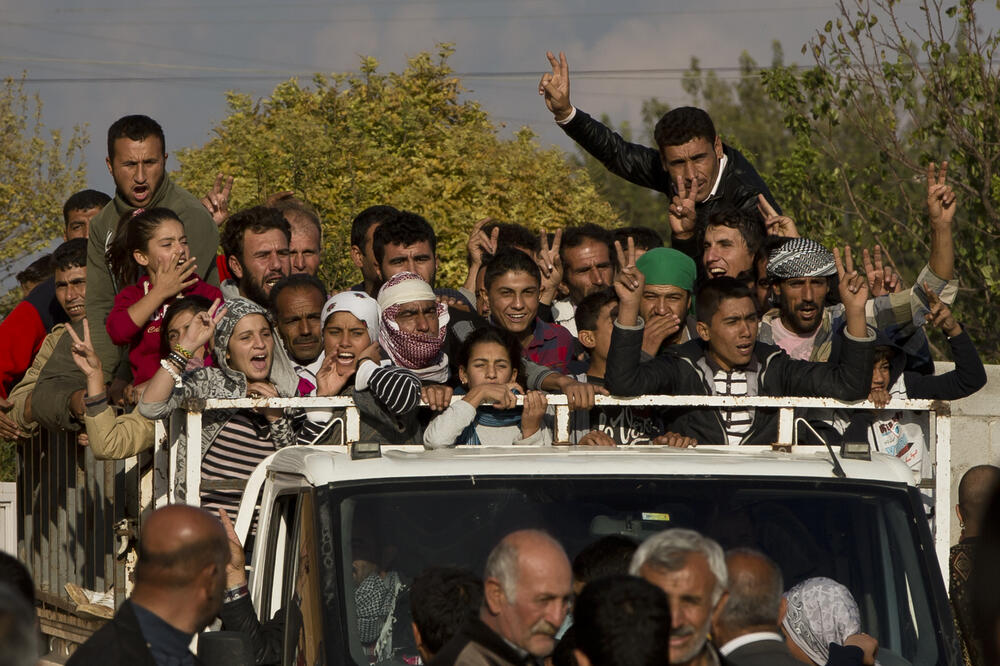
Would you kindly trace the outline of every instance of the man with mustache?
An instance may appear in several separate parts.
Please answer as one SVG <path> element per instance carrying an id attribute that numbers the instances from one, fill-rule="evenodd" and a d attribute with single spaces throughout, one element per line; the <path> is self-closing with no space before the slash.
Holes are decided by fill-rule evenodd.
<path id="1" fill-rule="evenodd" d="M 447 643 L 429 664 L 433 666 L 482 664 L 487 663 L 495 666 L 535 664 L 551 654 L 555 646 L 555 635 L 568 613 L 573 593 L 571 565 L 561 545 L 546 533 L 536 530 L 520 530 L 507 535 L 492 551 L 487 560 L 484 575 L 484 600 L 478 617 L 467 622 L 453 639 Z"/>
<path id="2" fill-rule="evenodd" d="M 795 359 L 827 362 L 838 342 L 836 333 L 843 327 L 846 313 L 842 304 L 827 302 L 827 295 L 836 290 L 833 254 L 819 243 L 805 238 L 794 238 L 772 250 L 768 256 L 766 272 L 769 285 L 779 305 L 765 314 L 760 321 L 758 341 L 779 346 Z M 867 325 L 878 329 L 904 350 L 914 364 L 926 360 L 926 338 L 922 331 L 922 323 L 930 310 L 924 288 L 926 284 L 948 307 L 954 303 L 958 285 L 954 272 L 953 221 L 957 205 L 954 192 L 946 182 L 947 161 L 939 169 L 931 162 L 927 170 L 927 202 L 930 232 L 930 256 L 911 289 L 876 297 L 866 305 Z"/>
<path id="3" fill-rule="evenodd" d="M 271 312 L 284 347 L 300 379 L 299 386 L 301 395 L 312 395 L 318 385 L 316 376 L 323 361 L 324 341 L 322 335 L 322 312 L 326 297 L 326 288 L 317 278 L 307 274 L 297 274 L 281 279 L 271 290 Z"/>
<path id="4" fill-rule="evenodd" d="M 280 211 L 262 206 L 256 206 L 233 214 L 226 222 L 222 232 L 221 242 L 227 265 L 233 277 L 222 284 L 223 295 L 228 300 L 238 296 L 252 301 L 265 308 L 269 308 L 271 290 L 278 281 L 290 274 L 290 251 L 291 227 Z"/>
<path id="5" fill-rule="evenodd" d="M 713 540 L 703 536 L 694 530 L 676 528 L 663 531 L 647 539 L 638 548 L 631 561 L 629 573 L 640 577 L 662 589 L 668 595 L 671 622 L 669 662 L 672 666 L 719 666 L 721 660 L 717 651 L 708 640 L 713 615 L 723 608 L 727 598 L 728 576 L 723 549 Z"/>

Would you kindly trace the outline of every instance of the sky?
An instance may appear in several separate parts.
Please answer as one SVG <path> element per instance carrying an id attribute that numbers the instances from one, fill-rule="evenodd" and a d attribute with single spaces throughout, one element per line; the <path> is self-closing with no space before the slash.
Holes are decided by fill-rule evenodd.
<path id="1" fill-rule="evenodd" d="M 148 113 L 164 126 L 168 151 L 204 144 L 225 114 L 225 92 L 230 89 L 265 98 L 279 81 L 295 76 L 356 70 L 361 56 L 375 56 L 384 71 L 399 71 L 410 55 L 434 50 L 436 42 L 454 42 L 456 50 L 450 61 L 472 97 L 480 101 L 504 134 L 527 124 L 537 132 L 543 145 L 573 146 L 555 125 L 537 92 L 537 81 L 548 68 L 545 51 L 565 51 L 570 64 L 573 104 L 594 114 L 608 113 L 616 123 L 626 120 L 638 126 L 642 100 L 656 96 L 674 105 L 688 102 L 678 82 L 694 55 L 704 68 L 722 68 L 718 75 L 728 77 L 744 49 L 760 63 L 769 63 L 772 40 L 779 39 L 792 62 L 813 32 L 836 14 L 835 4 L 826 0 L 705 0 L 697 4 L 672 0 L 351 0 L 266 2 L 262 0 L 165 0 L 132 4 L 111 0 L 77 4 L 64 0 L 0 0 L 0 76 L 17 77 L 26 72 L 28 91 L 41 95 L 45 125 L 69 131 L 74 125 L 85 125 L 92 141 L 86 151 L 89 186 L 109 192 L 113 187 L 104 165 L 106 127 L 118 117 L 131 113 Z M 574 70 L 601 72 L 573 77 Z"/>

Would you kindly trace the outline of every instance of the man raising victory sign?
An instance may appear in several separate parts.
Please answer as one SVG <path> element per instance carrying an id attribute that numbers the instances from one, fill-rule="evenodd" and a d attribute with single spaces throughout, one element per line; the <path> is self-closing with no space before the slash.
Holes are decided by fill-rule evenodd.
<path id="1" fill-rule="evenodd" d="M 654 132 L 657 149 L 627 142 L 618 134 L 571 104 L 568 61 L 561 51 L 558 60 L 551 51 L 546 53 L 553 71 L 543 74 L 538 90 L 558 124 L 569 136 L 613 173 L 633 183 L 662 192 L 671 198 L 669 213 L 672 234 L 671 245 L 697 260 L 701 248 L 696 247 L 696 221 L 702 221 L 710 214 L 726 206 L 757 211 L 758 195 L 762 194 L 779 216 L 781 211 L 767 187 L 754 168 L 739 151 L 722 143 L 708 114 L 695 107 L 678 107 L 666 113 L 656 124 Z"/>

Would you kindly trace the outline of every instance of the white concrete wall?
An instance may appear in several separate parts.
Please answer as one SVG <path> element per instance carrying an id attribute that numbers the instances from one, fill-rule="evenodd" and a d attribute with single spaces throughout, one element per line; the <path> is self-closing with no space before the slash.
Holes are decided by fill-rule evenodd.
<path id="1" fill-rule="evenodd" d="M 988 380 L 987 385 L 977 393 L 965 399 L 952 402 L 951 461 L 952 476 L 951 501 L 952 508 L 957 502 L 958 484 L 963 474 L 972 466 L 983 464 L 1000 465 L 1000 365 L 986 365 Z M 957 542 L 961 531 L 957 519 L 953 513 L 952 526 L 952 543 Z M 949 372 L 955 366 L 950 363 L 936 363 L 936 373 Z"/>
<path id="2" fill-rule="evenodd" d="M 16 482 L 2 482 L 0 486 L 0 551 L 4 552 L 17 557 L 17 521 Z"/>

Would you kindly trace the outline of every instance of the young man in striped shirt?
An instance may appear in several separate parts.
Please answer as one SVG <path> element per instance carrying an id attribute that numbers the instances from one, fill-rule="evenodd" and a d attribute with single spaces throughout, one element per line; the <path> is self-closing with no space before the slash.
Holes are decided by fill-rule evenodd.
<path id="1" fill-rule="evenodd" d="M 635 265 L 635 253 L 631 243 L 627 252 L 615 243 L 622 269 L 615 283 L 620 302 L 609 351 L 605 380 L 613 395 L 629 396 L 647 394 L 759 396 L 824 396 L 847 400 L 864 399 L 870 387 L 875 337 L 867 328 L 864 311 L 868 290 L 864 276 L 855 271 L 848 247 L 844 263 L 836 253 L 840 295 L 847 315 L 842 354 L 838 363 L 818 363 L 794 360 L 779 348 L 757 341 L 758 315 L 748 286 L 735 278 L 723 277 L 708 281 L 696 295 L 698 338 L 673 348 L 670 353 L 640 364 L 644 323 L 639 314 L 645 278 Z M 739 407 L 684 410 L 668 428 L 703 444 L 769 444 L 777 441 L 777 411 Z"/>

